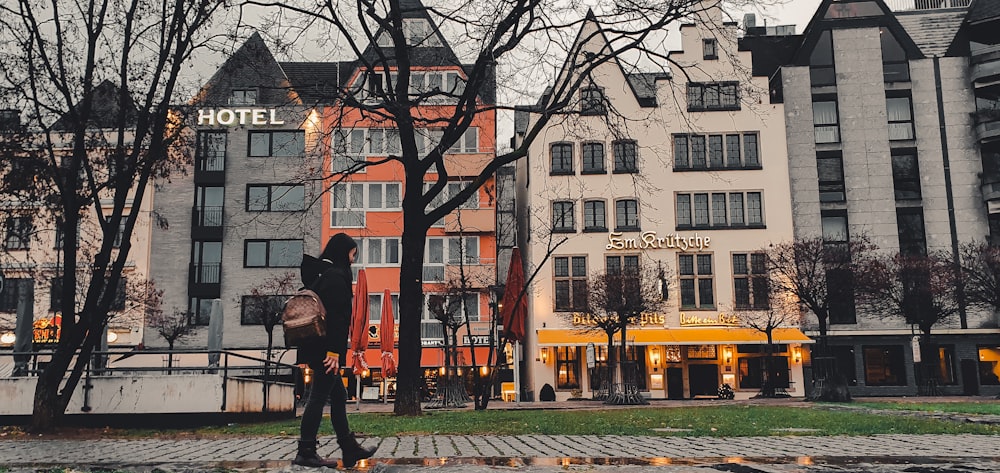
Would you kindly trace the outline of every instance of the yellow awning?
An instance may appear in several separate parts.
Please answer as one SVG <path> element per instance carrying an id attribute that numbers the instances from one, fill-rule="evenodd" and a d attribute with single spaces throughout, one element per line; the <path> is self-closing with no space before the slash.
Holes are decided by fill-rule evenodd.
<path id="1" fill-rule="evenodd" d="M 727 344 L 767 344 L 766 334 L 754 329 L 738 327 L 698 327 L 696 328 L 683 328 L 631 329 L 627 331 L 628 342 L 637 345 L 704 345 Z M 568 346 L 585 345 L 591 342 L 598 344 L 607 344 L 607 335 L 599 331 L 584 331 L 573 329 L 541 329 L 537 331 L 539 346 Z M 773 342 L 777 344 L 799 343 L 804 344 L 814 343 L 801 330 L 794 328 L 778 328 L 773 331 Z M 620 333 L 615 335 L 615 340 L 620 340 Z"/>

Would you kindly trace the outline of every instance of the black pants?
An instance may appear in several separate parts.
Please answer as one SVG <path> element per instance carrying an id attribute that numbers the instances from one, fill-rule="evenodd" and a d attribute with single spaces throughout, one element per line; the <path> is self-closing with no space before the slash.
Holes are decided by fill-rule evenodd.
<path id="1" fill-rule="evenodd" d="M 351 435 L 346 414 L 346 406 L 347 394 L 339 372 L 326 373 L 323 365 L 319 362 L 318 366 L 310 365 L 314 373 L 311 390 L 303 413 L 300 430 L 300 440 L 309 441 L 316 440 L 324 408 L 329 400 L 330 410 L 331 423 L 338 440 L 346 439 Z"/>

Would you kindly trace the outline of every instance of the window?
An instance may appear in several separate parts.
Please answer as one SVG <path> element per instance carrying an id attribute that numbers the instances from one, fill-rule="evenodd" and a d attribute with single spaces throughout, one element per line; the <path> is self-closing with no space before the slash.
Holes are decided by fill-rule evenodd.
<path id="1" fill-rule="evenodd" d="M 400 238 L 394 237 L 367 237 L 357 239 L 359 249 L 357 259 L 355 266 L 398 266 L 400 263 Z"/>
<path id="2" fill-rule="evenodd" d="M 194 223 L 195 226 L 211 227 L 218 227 L 222 225 L 224 217 L 224 186 L 206 186 L 196 185 Z"/>
<path id="3" fill-rule="evenodd" d="M 403 21 L 403 31 L 408 46 L 435 47 L 443 46 L 441 40 L 437 33 L 436 33 L 427 19 L 419 18 L 405 18 Z"/>
<path id="4" fill-rule="evenodd" d="M 740 108 L 738 90 L 738 82 L 718 82 L 698 83 L 692 82 L 687 84 L 688 111 L 739 110 Z"/>
<path id="5" fill-rule="evenodd" d="M 34 229 L 32 216 L 22 215 L 7 217 L 5 227 L 6 225 L 5 249 L 10 250 L 25 250 L 30 249 L 30 240 Z"/>
<path id="6" fill-rule="evenodd" d="M 846 199 L 846 189 L 844 180 L 842 152 L 838 151 L 830 152 L 817 152 L 817 167 L 819 194 L 820 202 L 844 202 Z"/>
<path id="7" fill-rule="evenodd" d="M 230 105 L 253 105 L 257 103 L 258 94 L 256 89 L 233 89 L 229 102 Z"/>
<path id="8" fill-rule="evenodd" d="M 378 324 L 381 320 L 383 301 L 383 293 L 374 293 L 368 294 L 369 302 L 369 320 L 371 324 Z M 390 294 L 390 302 L 394 319 L 398 322 L 400 314 L 399 305 L 399 294 Z"/>
<path id="9" fill-rule="evenodd" d="M 980 384 L 987 386 L 995 386 L 1000 385 L 1000 347 L 992 346 L 978 346 L 979 372 L 979 376 Z"/>
<path id="10" fill-rule="evenodd" d="M 115 237 L 113 241 L 113 248 L 120 248 L 125 240 L 126 221 L 127 215 L 123 215 L 122 220 L 119 224 L 117 231 L 115 233 Z"/>
<path id="11" fill-rule="evenodd" d="M 445 302 L 445 310 L 451 320 L 465 322 L 467 318 L 470 321 L 479 321 L 480 317 L 479 296 L 478 292 L 469 294 L 457 295 L 449 295 Z"/>
<path id="12" fill-rule="evenodd" d="M 296 131 L 249 131 L 249 156 L 254 157 L 293 157 L 304 156 L 305 137 L 303 131 L 300 130 Z"/>
<path id="13" fill-rule="evenodd" d="M 442 103 L 455 101 L 455 97 L 462 95 L 465 91 L 466 84 L 465 79 L 458 72 L 436 71 L 411 71 L 410 80 L 408 86 L 408 94 L 414 96 L 422 95 L 421 101 Z M 391 72 L 391 80 L 396 84 L 397 73 Z"/>
<path id="14" fill-rule="evenodd" d="M 227 132 L 211 131 L 199 131 L 197 137 L 197 144 L 196 167 L 197 171 L 223 171 L 225 168 L 225 160 L 227 145 Z"/>
<path id="15" fill-rule="evenodd" d="M 955 345 L 942 345 L 938 347 L 938 364 L 937 369 L 938 380 L 941 384 L 950 385 L 956 385 L 958 382 L 955 370 L 956 364 Z"/>
<path id="16" fill-rule="evenodd" d="M 815 87 L 820 86 L 835 85 L 836 81 L 836 76 L 834 66 L 833 48 L 831 31 L 827 30 L 822 32 L 810 56 L 810 75 L 811 85 Z"/>
<path id="17" fill-rule="evenodd" d="M 717 49 L 718 47 L 716 38 L 703 38 L 703 60 L 711 60 L 718 59 L 718 53 Z"/>
<path id="18" fill-rule="evenodd" d="M 756 356 L 740 356 L 738 361 L 739 369 L 739 374 L 738 385 L 740 389 L 757 389 L 761 388 L 766 369 L 766 356 L 754 355 Z M 789 388 L 789 377 L 788 356 L 773 356 L 771 359 L 771 371 L 768 375 L 768 379 L 772 387 L 777 388 Z"/>
<path id="19" fill-rule="evenodd" d="M 258 296 L 248 295 L 241 296 L 241 325 L 265 325 L 265 321 L 273 324 L 280 323 L 280 313 L 289 295 L 262 295 Z"/>
<path id="20" fill-rule="evenodd" d="M 447 196 L 449 199 L 459 194 L 466 187 L 472 183 L 468 181 L 453 181 L 448 183 L 447 188 Z M 472 193 L 467 199 L 460 204 L 458 208 L 463 209 L 479 209 L 479 195 L 478 190 Z"/>
<path id="21" fill-rule="evenodd" d="M 244 267 L 297 267 L 302 263 L 303 247 L 303 240 L 245 240 Z"/>
<path id="22" fill-rule="evenodd" d="M 826 271 L 826 280 L 829 305 L 829 324 L 857 324 L 854 283 L 853 274 L 847 269 L 834 268 Z"/>
<path id="23" fill-rule="evenodd" d="M 364 202 L 365 184 L 361 183 L 341 183 L 334 186 L 331 193 L 331 227 L 364 227 L 366 219 L 365 214 L 365 206 Z"/>
<path id="24" fill-rule="evenodd" d="M 438 298 L 443 298 L 444 296 L 440 294 L 432 294 L 424 293 L 424 302 L 421 306 L 421 340 L 432 340 L 439 341 L 444 338 L 444 330 L 441 322 L 437 319 L 437 315 L 430 310 L 430 303 Z"/>
<path id="25" fill-rule="evenodd" d="M 676 204 L 677 228 L 715 228 L 738 227 L 763 227 L 762 192 L 717 192 L 711 193 L 677 194 L 675 198 Z"/>
<path id="26" fill-rule="evenodd" d="M 581 88 L 580 115 L 603 115 L 607 113 L 603 89 L 595 86 Z"/>
<path id="27" fill-rule="evenodd" d="M 606 202 L 602 200 L 588 200 L 584 202 L 584 232 L 592 231 L 593 232 L 607 232 L 606 219 Z"/>
<path id="28" fill-rule="evenodd" d="M 921 191 L 918 162 L 916 154 L 912 152 L 908 152 L 904 154 L 896 154 L 895 149 L 891 157 L 894 189 L 894 195 L 896 200 L 912 200 L 921 198 Z"/>
<path id="29" fill-rule="evenodd" d="M 615 215 L 616 225 L 615 231 L 638 231 L 640 228 L 638 212 L 638 201 L 634 199 L 623 199 L 615 202 L 616 206 L 616 213 Z"/>
<path id="30" fill-rule="evenodd" d="M 454 237 L 448 238 L 448 264 L 453 265 L 457 265 L 462 264 L 471 265 L 479 264 L 480 260 L 479 243 L 479 237 L 475 236 L 467 236 L 465 237 Z"/>
<path id="31" fill-rule="evenodd" d="M 198 284 L 216 284 L 220 283 L 221 261 L 222 243 L 218 241 L 194 241 L 192 244 L 192 282 Z"/>
<path id="32" fill-rule="evenodd" d="M 857 386 L 857 376 L 855 360 L 855 351 L 853 346 L 837 346 L 835 345 L 828 348 L 834 359 L 834 362 L 837 368 L 837 372 L 844 377 L 849 386 Z"/>
<path id="33" fill-rule="evenodd" d="M 282 212 L 289 211 L 301 211 L 305 209 L 304 185 L 257 185 L 249 184 L 247 188 L 247 198 L 246 211 L 255 211 Z"/>
<path id="34" fill-rule="evenodd" d="M 824 211 L 821 213 L 822 231 L 822 237 L 825 244 L 847 244 L 849 237 L 846 211 Z"/>
<path id="35" fill-rule="evenodd" d="M 207 326 L 210 321 L 211 312 L 213 301 L 217 298 L 202 298 L 194 297 L 190 299 L 189 308 L 189 319 L 188 321 L 189 325 Z"/>
<path id="36" fill-rule="evenodd" d="M 633 140 L 617 140 L 612 143 L 614 156 L 614 173 L 634 173 L 638 172 L 637 165 L 637 142 Z"/>
<path id="37" fill-rule="evenodd" d="M 582 172 L 585 174 L 601 174 L 605 173 L 605 162 L 604 143 L 587 142 L 582 144 Z"/>
<path id="38" fill-rule="evenodd" d="M 347 170 L 353 170 L 353 172 L 366 172 L 366 168 L 358 164 L 366 161 L 366 155 L 380 156 L 399 155 L 401 151 L 401 144 L 398 128 L 358 128 L 354 129 L 338 129 L 333 131 L 333 146 L 331 162 L 331 172 L 343 172 Z M 422 148 L 426 145 L 422 135 L 418 133 L 418 151 L 423 156 L 427 152 Z"/>
<path id="39" fill-rule="evenodd" d="M 469 128 L 464 132 L 448 151 L 450 153 L 479 153 L 479 145 L 478 128 Z"/>
<path id="40" fill-rule="evenodd" d="M 580 364 L 579 347 L 567 346 L 555 347 L 556 355 L 557 385 L 556 389 L 566 390 L 573 389 L 578 389 L 580 386 L 579 378 Z"/>
<path id="41" fill-rule="evenodd" d="M 569 143 L 555 143 L 551 145 L 551 165 L 550 174 L 573 174 L 573 146 Z"/>
<path id="42" fill-rule="evenodd" d="M 555 311 L 582 311 L 587 309 L 587 265 L 585 256 L 563 256 L 553 258 L 553 268 L 555 295 Z"/>
<path id="43" fill-rule="evenodd" d="M 445 238 L 428 238 L 426 241 L 423 273 L 422 274 L 424 282 L 444 282 L 445 248 Z"/>
<path id="44" fill-rule="evenodd" d="M 911 208 L 897 208 L 897 221 L 900 251 L 901 254 L 910 255 L 927 255 L 924 222 L 921 206 Z"/>
<path id="45" fill-rule="evenodd" d="M 605 272 L 608 274 L 620 274 L 624 269 L 630 273 L 635 274 L 639 268 L 639 255 L 623 255 L 621 256 L 606 256 L 605 261 Z"/>
<path id="46" fill-rule="evenodd" d="M 61 217 L 57 217 L 55 223 L 55 228 L 54 249 L 62 249 L 65 241 L 65 223 Z M 77 220 L 76 227 L 76 245 L 78 248 L 81 237 L 80 226 L 80 220 Z"/>
<path id="47" fill-rule="evenodd" d="M 552 203 L 552 228 L 553 232 L 575 232 L 574 209 L 574 203 L 570 201 L 558 201 Z"/>
<path id="48" fill-rule="evenodd" d="M 813 101 L 813 115 L 815 143 L 836 143 L 840 142 L 839 129 L 839 121 L 836 101 Z"/>
<path id="49" fill-rule="evenodd" d="M 889 82 L 910 81 L 907 56 L 905 51 L 892 33 L 887 28 L 883 27 L 880 30 L 880 35 L 882 55 L 884 82 Z"/>
<path id="50" fill-rule="evenodd" d="M 769 291 L 767 273 L 765 266 L 765 253 L 737 253 L 733 255 L 733 265 L 735 304 L 737 310 L 744 310 L 751 309 L 760 310 L 769 308 Z"/>
<path id="51" fill-rule="evenodd" d="M 914 131 L 913 120 L 910 97 L 887 97 L 886 102 L 889 137 L 890 140 L 910 140 L 914 139 Z"/>
<path id="52" fill-rule="evenodd" d="M 34 280 L 29 278 L 11 278 L 5 280 L 4 288 L 0 293 L 0 312 L 5 312 L 16 313 L 19 299 L 22 292 L 33 290 Z M 30 298 L 27 303 L 31 304 Z"/>
<path id="53" fill-rule="evenodd" d="M 896 345 L 887 346 L 862 346 L 866 386 L 903 386 L 907 385 L 905 369 L 905 361 L 902 346 Z"/>
<path id="54" fill-rule="evenodd" d="M 712 254 L 679 254 L 678 269 L 680 278 L 681 304 L 681 309 L 709 309 L 715 307 L 713 283 Z"/>
<path id="55" fill-rule="evenodd" d="M 709 135 L 674 135 L 674 170 L 707 169 L 759 169 L 761 166 L 759 154 L 758 133 L 739 133 Z"/>
<path id="56" fill-rule="evenodd" d="M 50 278 L 50 287 L 49 292 L 50 306 L 49 310 L 53 312 L 57 312 L 61 310 L 63 281 L 62 276 L 57 277 Z"/>

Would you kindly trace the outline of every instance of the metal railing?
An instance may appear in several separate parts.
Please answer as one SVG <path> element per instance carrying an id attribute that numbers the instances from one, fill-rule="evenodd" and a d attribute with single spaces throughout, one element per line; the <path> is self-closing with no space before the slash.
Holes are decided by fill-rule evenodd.
<path id="1" fill-rule="evenodd" d="M 928 10 L 952 8 L 966 8 L 971 4 L 971 0 L 886 0 L 886 4 L 891 10 L 896 11 Z"/>

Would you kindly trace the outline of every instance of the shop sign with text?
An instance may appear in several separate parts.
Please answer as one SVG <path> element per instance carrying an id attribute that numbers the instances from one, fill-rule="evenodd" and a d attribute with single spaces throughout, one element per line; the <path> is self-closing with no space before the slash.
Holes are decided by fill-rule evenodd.
<path id="1" fill-rule="evenodd" d="M 634 325 L 644 326 L 649 325 L 659 325 L 661 326 L 665 324 L 665 317 L 663 314 L 655 313 L 642 313 Z M 572 324 L 575 325 L 595 326 L 598 324 L 598 320 L 591 314 L 581 313 L 572 313 Z"/>
<path id="2" fill-rule="evenodd" d="M 737 316 L 730 314 L 720 313 L 715 316 L 688 315 L 682 312 L 679 315 L 681 326 L 739 326 L 740 322 Z"/>
<path id="3" fill-rule="evenodd" d="M 284 121 L 277 118 L 275 109 L 247 108 L 242 108 L 238 109 L 198 109 L 198 126 L 213 126 L 217 125 L 230 126 L 240 126 L 251 125 L 255 126 L 276 125 L 285 125 Z"/>
<path id="4" fill-rule="evenodd" d="M 676 249 L 683 252 L 708 250 L 712 238 L 695 233 L 691 235 L 685 235 L 676 233 L 660 236 L 654 231 L 645 231 L 632 238 L 626 238 L 622 232 L 611 232 L 608 236 L 609 243 L 605 246 L 607 250 L 632 250 L 655 249 Z"/>

